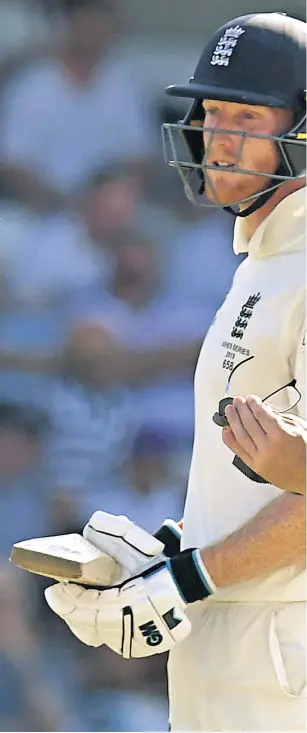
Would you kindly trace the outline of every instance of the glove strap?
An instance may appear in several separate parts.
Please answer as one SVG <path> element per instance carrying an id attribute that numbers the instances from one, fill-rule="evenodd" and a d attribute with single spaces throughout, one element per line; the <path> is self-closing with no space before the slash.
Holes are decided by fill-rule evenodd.
<path id="1" fill-rule="evenodd" d="M 191 603 L 206 598 L 216 591 L 216 587 L 202 560 L 199 549 L 186 549 L 171 559 L 166 561 L 169 571 L 170 571 L 180 593 L 186 603 Z"/>
<path id="2" fill-rule="evenodd" d="M 180 525 L 172 520 L 166 520 L 163 524 L 157 531 L 154 535 L 158 540 L 164 544 L 164 554 L 168 557 L 172 557 L 180 552 L 180 544 L 182 532 Z"/>

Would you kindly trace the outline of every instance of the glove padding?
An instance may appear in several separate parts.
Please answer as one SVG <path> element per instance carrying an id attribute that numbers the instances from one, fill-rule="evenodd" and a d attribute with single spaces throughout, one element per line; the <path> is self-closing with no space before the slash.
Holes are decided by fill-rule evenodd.
<path id="1" fill-rule="evenodd" d="M 116 560 L 122 566 L 122 574 L 120 578 L 120 583 L 138 573 L 141 568 L 147 568 L 163 553 L 164 547 L 164 543 L 140 527 L 136 525 L 125 516 L 117 516 L 101 511 L 96 511 L 92 516 L 83 531 L 84 538 L 90 542 L 103 552 Z M 100 585 L 104 585 L 103 578 Z"/>
<path id="2" fill-rule="evenodd" d="M 186 605 L 177 588 L 166 565 L 162 560 L 153 571 L 147 571 L 148 575 L 136 577 L 125 582 L 121 586 L 103 590 L 86 589 L 79 585 L 59 583 L 47 588 L 45 595 L 50 608 L 64 620 L 75 635 L 85 644 L 96 647 L 105 643 L 114 651 L 127 659 L 133 657 L 145 657 L 168 651 L 177 643 L 186 637 L 190 631 L 190 623 L 184 612 Z"/>

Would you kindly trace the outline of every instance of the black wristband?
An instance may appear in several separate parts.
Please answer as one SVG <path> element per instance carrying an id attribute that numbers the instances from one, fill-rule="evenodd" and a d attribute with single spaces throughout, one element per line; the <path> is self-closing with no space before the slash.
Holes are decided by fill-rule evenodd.
<path id="1" fill-rule="evenodd" d="M 201 600 L 211 595 L 215 588 L 210 586 L 208 579 L 204 575 L 201 568 L 197 563 L 196 555 L 197 551 L 195 547 L 183 551 L 166 562 L 168 566 L 179 590 L 186 603 L 192 603 L 196 601 Z"/>

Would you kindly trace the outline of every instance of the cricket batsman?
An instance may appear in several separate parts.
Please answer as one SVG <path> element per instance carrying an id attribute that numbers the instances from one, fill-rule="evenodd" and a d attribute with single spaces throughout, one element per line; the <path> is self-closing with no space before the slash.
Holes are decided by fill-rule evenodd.
<path id="1" fill-rule="evenodd" d="M 305 421 L 305 371 L 303 367 L 305 320 L 305 266 L 306 24 L 282 13 L 254 13 L 227 22 L 207 43 L 190 82 L 166 89 L 169 95 L 191 99 L 191 106 L 183 122 L 163 125 L 165 149 L 169 164 L 178 171 L 189 199 L 195 204 L 221 207 L 236 217 L 233 246 L 235 253 L 248 253 L 235 274 L 233 285 L 204 340 L 195 374 L 195 438 L 182 526 L 167 520 L 154 538 L 125 518 L 96 511 L 84 529 L 84 536 L 121 564 L 122 576 L 117 585 L 93 589 L 69 583 L 57 583 L 46 590 L 46 601 L 83 643 L 94 646 L 105 644 L 125 658 L 142 657 L 169 651 L 168 677 L 171 731 L 305 731 L 306 662 L 305 657 L 305 497 L 267 482 L 235 457 L 222 438 L 225 414 L 234 397 L 255 394 L 271 404 L 276 414 L 297 416 Z M 236 405 L 236 416 L 240 422 L 240 401 Z"/>

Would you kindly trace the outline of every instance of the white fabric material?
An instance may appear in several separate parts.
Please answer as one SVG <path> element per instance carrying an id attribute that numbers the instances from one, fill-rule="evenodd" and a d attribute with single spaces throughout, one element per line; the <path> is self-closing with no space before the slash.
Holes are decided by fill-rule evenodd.
<path id="1" fill-rule="evenodd" d="M 233 731 L 237 733 L 306 731 L 306 671 L 305 660 L 306 616 L 304 603 L 280 604 L 216 603 L 212 595 L 205 603 L 194 605 L 189 614 L 192 625 L 192 631 L 188 638 L 172 650 L 169 661 L 170 722 L 172 731 Z"/>
<path id="2" fill-rule="evenodd" d="M 195 376 L 195 438 L 184 517 L 183 547 L 209 545 L 232 533 L 281 493 L 276 487 L 254 483 L 232 466 L 233 455 L 222 442 L 220 429 L 213 423 L 212 418 L 224 393 L 231 369 L 249 356 L 255 357 L 237 369 L 231 382 L 230 395 L 256 393 L 263 398 L 303 372 L 298 360 L 305 330 L 305 189 L 291 195 L 280 203 L 253 236 L 248 247 L 249 255 L 238 268 L 232 287 L 203 344 Z M 220 590 L 213 596 L 215 600 L 262 600 L 291 601 L 304 599 L 306 594 L 305 575 L 295 566 L 290 566 L 266 576 Z M 269 401 L 274 405 L 284 409 L 290 406 L 287 389 Z M 235 251 L 243 251 L 246 246 L 243 241 L 241 221 L 235 225 Z M 304 399 L 292 411 L 305 418 Z M 300 379 L 299 390 L 305 393 L 305 386 Z"/>
<path id="3" fill-rule="evenodd" d="M 233 246 L 235 254 L 247 253 L 251 258 L 256 259 L 267 258 L 273 255 L 280 255 L 284 253 L 302 252 L 303 239 L 306 233 L 305 221 L 306 213 L 306 188 L 304 187 L 291 194 L 278 204 L 275 208 L 261 224 L 257 229 L 249 242 L 247 242 L 244 233 L 244 222 L 239 218 L 236 219 L 234 230 L 234 235 Z"/>

